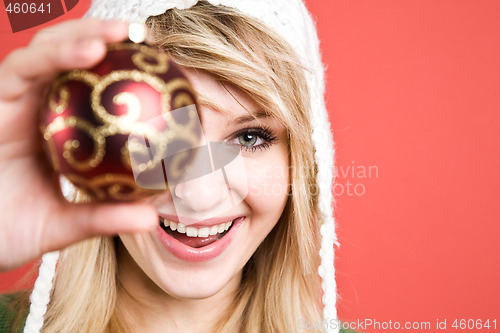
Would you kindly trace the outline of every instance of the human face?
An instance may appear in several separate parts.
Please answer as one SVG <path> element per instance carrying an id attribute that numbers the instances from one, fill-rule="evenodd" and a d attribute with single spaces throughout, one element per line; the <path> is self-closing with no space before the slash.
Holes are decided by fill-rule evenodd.
<path id="1" fill-rule="evenodd" d="M 284 209 L 288 196 L 288 147 L 286 130 L 276 118 L 262 116 L 255 120 L 249 114 L 259 115 L 259 107 L 247 96 L 233 87 L 221 84 L 208 74 L 198 71 L 183 69 L 197 93 L 208 103 L 201 103 L 199 113 L 204 134 L 208 142 L 225 142 L 240 147 L 244 167 L 238 177 L 234 177 L 230 188 L 223 182 L 216 181 L 214 177 L 203 177 L 181 183 L 150 200 L 162 217 L 178 221 L 187 216 L 197 225 L 210 227 L 232 220 L 232 226 L 221 238 L 206 246 L 194 248 L 183 243 L 190 243 L 188 238 L 160 226 L 155 231 L 147 233 L 120 235 L 121 240 L 133 260 L 120 260 L 121 268 L 128 273 L 120 275 L 121 280 L 139 276 L 140 285 L 152 290 L 160 289 L 165 293 L 178 299 L 200 299 L 212 296 L 231 286 L 238 286 L 242 269 L 257 248 L 276 224 Z M 233 205 L 226 205 L 233 191 L 244 186 L 248 187 L 242 200 Z M 199 247 L 200 238 L 193 238 L 197 242 Z M 217 106 L 225 111 L 216 110 Z"/>

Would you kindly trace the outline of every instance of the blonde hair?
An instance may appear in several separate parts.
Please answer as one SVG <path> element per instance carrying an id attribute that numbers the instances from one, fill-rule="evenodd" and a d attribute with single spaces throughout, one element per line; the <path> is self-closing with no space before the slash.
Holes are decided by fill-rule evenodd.
<path id="1" fill-rule="evenodd" d="M 280 121 L 287 128 L 288 137 L 291 192 L 284 210 L 276 226 L 259 247 L 244 268 L 241 284 L 233 305 L 214 327 L 215 332 L 233 332 L 237 326 L 241 332 L 298 332 L 300 320 L 321 322 L 321 291 L 318 273 L 320 240 L 317 211 L 316 168 L 311 137 L 309 94 L 303 67 L 291 47 L 277 34 L 258 21 L 227 7 L 210 5 L 207 1 L 200 1 L 192 8 L 180 10 L 172 9 L 161 15 L 148 18 L 147 23 L 154 31 L 155 44 L 169 53 L 173 60 L 182 66 L 207 71 L 222 83 L 232 85 L 248 95 L 266 112 Z M 125 332 L 118 302 L 120 295 L 125 292 L 120 286 L 117 268 L 116 248 L 113 238 L 103 237 L 81 242 L 62 251 L 56 275 L 55 285 L 41 332 Z"/>

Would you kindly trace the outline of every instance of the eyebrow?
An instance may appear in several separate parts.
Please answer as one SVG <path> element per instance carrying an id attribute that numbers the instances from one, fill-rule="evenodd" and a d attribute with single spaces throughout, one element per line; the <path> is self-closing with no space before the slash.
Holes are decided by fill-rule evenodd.
<path id="1" fill-rule="evenodd" d="M 232 124 L 237 125 L 242 124 L 248 122 L 270 117 L 264 110 L 259 110 L 254 113 L 251 113 L 251 114 L 238 117 L 235 118 L 230 121 L 228 121 L 228 124 Z"/>
<path id="2" fill-rule="evenodd" d="M 260 109 L 252 113 L 250 113 L 247 109 L 248 115 L 239 116 L 229 120 L 225 123 L 228 125 L 237 125 L 242 124 L 248 122 L 270 117 L 268 113 Z M 230 115 L 232 112 L 220 106 L 212 101 L 205 98 L 201 96 L 198 96 L 198 100 L 201 105 L 207 106 L 213 109 L 226 115 Z"/>

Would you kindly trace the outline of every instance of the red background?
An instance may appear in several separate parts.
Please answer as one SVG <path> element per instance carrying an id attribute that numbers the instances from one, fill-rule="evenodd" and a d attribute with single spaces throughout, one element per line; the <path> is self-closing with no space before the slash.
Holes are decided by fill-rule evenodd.
<path id="1" fill-rule="evenodd" d="M 330 1 L 310 0 L 306 2 L 317 21 L 327 72 L 327 99 L 337 148 L 338 184 L 334 189 L 338 193 L 336 214 L 340 244 L 336 264 L 339 293 L 339 316 L 347 321 L 371 319 L 381 322 L 431 322 L 434 332 L 436 320 L 447 320 L 448 332 L 457 332 L 450 326 L 454 319 L 500 319 L 500 243 L 498 239 L 500 228 L 500 159 L 498 155 L 500 151 L 500 2 L 496 0 L 405 0 L 334 0 Z M 12 49 L 26 44 L 38 28 L 12 34 L 3 7 L 0 16 L 0 60 Z M 0 275 L 0 291 L 7 292 L 27 269 Z M 83 15 L 90 1 L 81 1 L 72 11 L 48 24 Z M 392 330 L 364 327 L 365 332 L 388 332 Z"/>

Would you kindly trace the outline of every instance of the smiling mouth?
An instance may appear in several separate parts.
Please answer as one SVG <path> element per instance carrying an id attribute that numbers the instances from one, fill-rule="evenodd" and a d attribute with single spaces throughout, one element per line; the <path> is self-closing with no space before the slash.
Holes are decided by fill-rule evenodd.
<path id="1" fill-rule="evenodd" d="M 203 227 L 199 227 L 188 226 L 172 221 L 167 220 L 163 217 L 159 217 L 160 225 L 165 232 L 180 242 L 192 248 L 200 248 L 212 244 L 226 235 L 232 227 L 234 220 L 227 222 L 215 225 Z"/>

